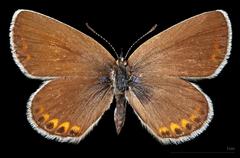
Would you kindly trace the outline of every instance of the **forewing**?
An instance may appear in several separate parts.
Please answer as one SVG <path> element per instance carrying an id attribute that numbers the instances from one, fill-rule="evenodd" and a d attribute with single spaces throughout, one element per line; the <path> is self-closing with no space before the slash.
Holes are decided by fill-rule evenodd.
<path id="1" fill-rule="evenodd" d="M 16 62 L 21 69 L 28 77 L 37 78 L 41 78 L 65 76 L 88 75 L 95 75 L 101 70 L 109 67 L 114 62 L 114 58 L 103 47 L 90 37 L 79 31 L 69 26 L 54 19 L 33 11 L 23 10 L 19 10 L 15 12 L 12 21 L 10 37 L 13 55 Z"/>
<path id="2" fill-rule="evenodd" d="M 130 56 L 128 61 L 133 71 L 139 74 L 144 73 L 159 73 L 171 76 L 196 79 L 216 77 L 215 76 L 219 73 L 226 63 L 231 47 L 231 25 L 226 12 L 218 10 L 204 13 L 193 17 L 182 22 L 158 34 L 144 43 Z"/>
<path id="3" fill-rule="evenodd" d="M 50 81 L 48 81 L 41 86 L 38 91 L 37 91 L 32 95 L 28 104 L 28 119 L 33 127 L 41 134 L 48 138 L 57 140 L 63 142 L 71 142 L 76 143 L 80 141 L 92 128 L 98 121 L 103 114 L 109 107 L 112 101 L 113 97 L 113 93 L 111 88 L 108 83 L 99 82 L 98 78 L 90 78 L 92 79 L 81 77 L 66 77 Z"/>
<path id="4" fill-rule="evenodd" d="M 138 82 L 133 83 L 129 89 L 126 93 L 126 97 L 128 101 L 133 108 L 137 115 L 141 121 L 147 128 L 160 142 L 165 144 L 172 143 L 176 144 L 192 139 L 203 131 L 211 120 L 213 112 L 211 101 L 197 86 L 191 83 L 184 80 L 173 77 L 162 76 L 157 78 L 152 78 L 150 83 L 149 81 L 151 77 L 138 79 Z"/>

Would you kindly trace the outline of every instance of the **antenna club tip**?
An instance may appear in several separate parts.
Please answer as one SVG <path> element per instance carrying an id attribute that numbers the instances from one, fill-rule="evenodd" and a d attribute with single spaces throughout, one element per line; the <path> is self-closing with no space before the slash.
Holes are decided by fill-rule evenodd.
<path id="1" fill-rule="evenodd" d="M 150 32 L 154 31 L 157 27 L 159 25 L 155 24 L 149 31 Z"/>
<path id="2" fill-rule="evenodd" d="M 143 35 L 132 44 L 128 50 L 125 56 L 125 58 L 126 58 L 131 50 L 132 50 L 133 46 L 146 36 L 150 33 L 154 31 L 156 29 L 157 25 L 156 23 L 148 32 Z"/>

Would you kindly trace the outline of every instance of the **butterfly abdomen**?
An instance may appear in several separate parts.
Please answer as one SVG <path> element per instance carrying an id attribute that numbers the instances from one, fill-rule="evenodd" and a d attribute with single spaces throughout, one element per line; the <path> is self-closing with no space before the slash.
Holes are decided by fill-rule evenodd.
<path id="1" fill-rule="evenodd" d="M 126 103 L 127 103 L 124 95 L 120 94 L 121 95 L 115 95 L 116 101 L 116 107 L 114 113 L 114 120 L 117 133 L 118 134 L 120 133 L 123 126 L 124 126 L 126 114 Z"/>

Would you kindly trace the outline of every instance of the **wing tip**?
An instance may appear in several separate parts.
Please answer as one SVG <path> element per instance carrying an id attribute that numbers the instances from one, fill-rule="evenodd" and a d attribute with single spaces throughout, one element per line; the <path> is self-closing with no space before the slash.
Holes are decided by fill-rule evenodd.
<path id="1" fill-rule="evenodd" d="M 229 57 L 230 57 L 232 45 L 232 28 L 230 19 L 226 11 L 222 10 L 218 9 L 220 10 L 216 10 L 216 11 L 221 13 L 224 17 L 227 24 L 228 32 L 228 39 L 227 43 L 228 43 L 227 47 L 226 54 L 222 62 L 218 67 L 213 74 L 207 77 L 209 79 L 213 78 L 219 75 L 219 74 L 228 62 Z"/>
<path id="2" fill-rule="evenodd" d="M 32 75 L 27 71 L 19 60 L 17 56 L 17 52 L 16 47 L 14 41 L 14 29 L 16 21 L 16 20 L 18 17 L 20 13 L 28 11 L 26 12 L 32 12 L 37 13 L 35 12 L 30 10 L 24 9 L 19 9 L 15 11 L 12 18 L 10 26 L 10 30 L 8 31 L 10 31 L 9 35 L 10 43 L 10 47 L 12 55 L 13 58 L 15 63 L 19 68 L 23 74 L 27 77 L 31 79 L 36 79 L 45 80 L 52 79 L 55 77 L 50 77 L 48 76 L 44 77 L 34 76 Z"/>
<path id="3" fill-rule="evenodd" d="M 16 20 L 19 14 L 22 10 L 23 9 L 18 9 L 20 10 L 15 11 L 12 18 L 10 26 L 10 31 L 9 35 L 10 41 L 10 45 L 12 56 L 16 65 L 20 68 L 21 72 L 28 77 L 31 78 L 31 76 L 29 74 L 20 62 L 18 58 L 17 57 L 15 46 L 14 41 L 14 28 Z"/>
<path id="4" fill-rule="evenodd" d="M 210 79 L 217 77 L 223 69 L 228 62 L 228 60 L 231 54 L 232 42 L 232 28 L 230 19 L 226 11 L 222 10 L 218 9 L 220 10 L 214 10 L 217 12 L 221 13 L 224 17 L 227 24 L 228 32 L 228 38 L 227 45 L 228 43 L 225 56 L 223 60 L 217 68 L 213 73 L 213 74 L 210 75 L 205 77 L 186 77 L 183 79 L 193 80 Z"/>
<path id="5" fill-rule="evenodd" d="M 12 18 L 10 26 L 10 31 L 9 35 L 10 41 L 10 45 L 12 56 L 16 65 L 17 65 L 23 74 L 29 78 L 35 79 L 36 77 L 29 74 L 27 70 L 24 67 L 19 60 L 17 56 L 17 55 L 16 51 L 17 53 L 15 46 L 16 48 L 14 41 L 14 29 L 16 21 L 16 20 L 18 16 L 21 12 L 26 11 L 25 9 L 19 9 L 15 11 Z"/>

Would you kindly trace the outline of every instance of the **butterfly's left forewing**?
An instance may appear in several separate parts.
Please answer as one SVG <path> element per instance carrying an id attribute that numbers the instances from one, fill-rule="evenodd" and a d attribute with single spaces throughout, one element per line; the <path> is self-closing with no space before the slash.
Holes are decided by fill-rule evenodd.
<path id="1" fill-rule="evenodd" d="M 28 119 L 32 126 L 40 133 L 46 137 L 64 142 L 78 142 L 88 133 L 101 117 L 105 111 L 109 108 L 113 98 L 113 92 L 109 80 L 111 69 L 115 62 L 114 58 L 103 47 L 90 37 L 75 29 L 54 19 L 32 11 L 24 10 L 18 10 L 13 17 L 10 36 L 13 56 L 16 62 L 24 74 L 31 78 L 48 79 L 31 97 L 28 103 Z"/>
<path id="2" fill-rule="evenodd" d="M 19 10 L 14 13 L 12 21 L 10 36 L 13 56 L 16 62 L 24 74 L 31 78 L 45 79 L 64 76 L 77 76 L 81 75 L 90 76 L 90 75 L 95 76 L 102 72 L 102 69 L 109 69 L 115 61 L 109 52 L 102 46 L 92 38 L 77 30 L 57 20 L 36 12 L 27 10 Z"/>

